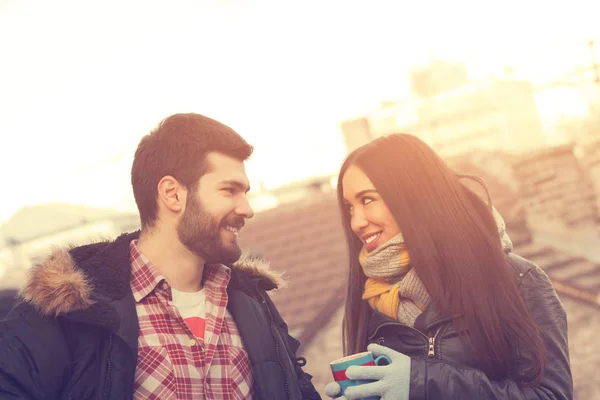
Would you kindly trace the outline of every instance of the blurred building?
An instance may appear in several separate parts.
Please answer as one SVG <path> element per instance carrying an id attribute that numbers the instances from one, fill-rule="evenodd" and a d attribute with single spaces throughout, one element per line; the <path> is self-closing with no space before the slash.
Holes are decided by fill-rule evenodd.
<path id="1" fill-rule="evenodd" d="M 566 137 L 569 142 L 580 143 L 586 143 L 600 137 L 600 110 L 585 116 L 576 118 L 570 118 L 564 117 L 559 119 L 558 127 Z"/>
<path id="2" fill-rule="evenodd" d="M 574 153 L 574 145 L 569 144 L 541 150 L 525 156 L 513 164 L 513 169 L 521 188 L 521 195 L 525 203 L 528 215 L 534 224 L 545 229 L 556 224 L 560 230 L 569 229 L 598 229 L 598 209 L 596 203 L 596 193 L 589 173 L 583 169 Z"/>
<path id="3" fill-rule="evenodd" d="M 528 221 L 538 240 L 544 242 L 560 243 L 563 249 L 580 253 L 600 262 L 600 251 L 597 246 L 600 242 L 600 216 L 598 206 L 600 192 L 596 190 L 598 181 L 594 182 L 589 169 L 584 167 L 574 153 L 574 145 L 569 144 L 540 150 L 524 156 L 513 164 L 513 169 L 520 188 L 520 193 L 527 215 Z"/>
<path id="4" fill-rule="evenodd" d="M 545 140 L 534 97 L 534 86 L 528 81 L 512 79 L 490 79 L 482 81 L 471 82 L 461 87 L 438 93 L 426 98 L 419 98 L 385 105 L 363 116 L 343 122 L 341 126 L 347 150 L 351 150 L 377 137 L 399 132 L 411 133 L 419 137 L 436 149 L 442 156 L 452 156 L 478 149 L 517 152 L 528 151 L 541 147 Z"/>
<path id="5" fill-rule="evenodd" d="M 116 212 L 112 210 L 98 209 L 89 207 L 58 203 L 52 203 L 25 207 L 21 209 L 0 227 L 0 288 L 19 286 L 24 278 L 24 271 L 45 256 L 56 246 L 67 246 L 83 244 L 98 240 L 114 239 L 120 232 L 138 229 L 139 225 L 139 218 L 138 214 Z"/>
<path id="6" fill-rule="evenodd" d="M 595 131 L 591 131 L 580 139 L 577 144 L 577 150 L 579 150 L 579 157 L 581 164 L 586 171 L 588 171 L 598 199 L 597 205 L 600 210 L 600 117 Z"/>
<path id="7" fill-rule="evenodd" d="M 417 98 L 431 98 L 439 94 L 463 87 L 468 86 L 469 78 L 466 66 L 462 63 L 453 62 L 446 60 L 434 60 L 426 65 L 417 67 L 412 69 L 409 74 L 410 88 L 412 95 Z"/>

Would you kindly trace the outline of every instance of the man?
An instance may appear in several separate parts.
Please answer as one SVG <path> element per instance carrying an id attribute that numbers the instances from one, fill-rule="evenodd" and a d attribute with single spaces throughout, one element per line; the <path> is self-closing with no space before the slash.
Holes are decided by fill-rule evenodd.
<path id="1" fill-rule="evenodd" d="M 288 335 L 287 327 L 266 292 L 278 286 L 277 276 L 252 259 L 238 261 L 241 252 L 236 240 L 246 220 L 254 215 L 245 195 L 250 188 L 243 163 L 254 150 L 234 130 L 212 119 L 196 114 L 178 114 L 169 117 L 139 143 L 132 166 L 131 181 L 141 220 L 141 233 L 125 234 L 113 241 L 56 251 L 44 261 L 31 269 L 29 280 L 20 294 L 21 302 L 0 325 L 0 398 L 27 399 L 321 399 L 310 382 L 311 376 L 301 370 L 305 360 L 295 355 L 299 343 Z"/>

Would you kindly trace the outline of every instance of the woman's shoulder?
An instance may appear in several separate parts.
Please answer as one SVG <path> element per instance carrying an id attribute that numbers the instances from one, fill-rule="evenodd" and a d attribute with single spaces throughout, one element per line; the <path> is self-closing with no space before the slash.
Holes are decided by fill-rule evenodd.
<path id="1" fill-rule="evenodd" d="M 507 260 L 515 272 L 520 292 L 527 298 L 538 297 L 545 297 L 549 296 L 553 298 L 557 296 L 552 283 L 545 271 L 533 262 L 513 253 L 509 253 L 507 256 Z"/>
<path id="2" fill-rule="evenodd" d="M 539 267 L 533 262 L 518 255 L 514 253 L 510 252 L 506 256 L 508 262 L 514 271 L 519 277 L 523 277 L 529 273 L 533 270 Z"/>

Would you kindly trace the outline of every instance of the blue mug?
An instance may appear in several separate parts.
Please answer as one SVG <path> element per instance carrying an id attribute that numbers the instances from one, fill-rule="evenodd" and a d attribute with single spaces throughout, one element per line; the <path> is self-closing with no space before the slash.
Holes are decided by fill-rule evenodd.
<path id="1" fill-rule="evenodd" d="M 372 382 L 374 380 L 356 380 L 348 379 L 346 372 L 347 368 L 354 365 L 361 366 L 372 366 L 387 365 L 391 363 L 391 360 L 386 355 L 381 355 L 374 359 L 373 353 L 368 351 L 347 356 L 331 362 L 330 365 L 333 375 L 335 381 L 340 385 L 341 389 L 340 396 L 343 395 L 346 389 L 351 386 L 355 386 Z M 362 400 L 379 400 L 380 396 L 370 396 L 372 397 L 365 398 Z"/>

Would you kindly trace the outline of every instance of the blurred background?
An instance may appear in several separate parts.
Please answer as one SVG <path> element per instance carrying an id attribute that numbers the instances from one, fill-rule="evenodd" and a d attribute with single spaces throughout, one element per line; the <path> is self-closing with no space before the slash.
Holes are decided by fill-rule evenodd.
<path id="1" fill-rule="evenodd" d="M 571 358 L 577 399 L 600 399 L 595 372 L 600 366 L 600 346 L 594 336 L 600 325 L 600 4 L 582 0 L 554 4 L 538 1 L 362 1 L 207 0 L 183 1 L 54 1 L 0 0 L 0 165 L 3 187 L 0 198 L 0 290 L 20 287 L 26 269 L 54 246 L 83 243 L 137 229 L 139 222 L 128 177 L 136 143 L 164 117 L 177 112 L 197 112 L 222 121 L 240 132 L 257 149 L 246 167 L 252 183 L 251 200 L 257 214 L 239 238 L 246 249 L 268 258 L 272 268 L 286 272 L 290 286 L 273 295 L 293 334 L 300 339 L 309 370 L 319 391 L 330 378 L 328 362 L 341 355 L 341 313 L 346 275 L 345 248 L 335 202 L 336 172 L 347 152 L 379 136 L 395 132 L 414 133 L 434 147 L 457 171 L 482 176 L 515 244 L 515 252 L 538 263 L 551 278 L 568 312 Z"/>

